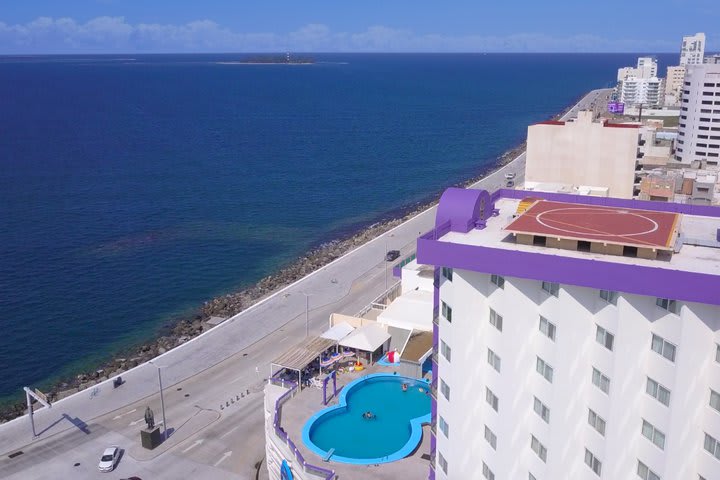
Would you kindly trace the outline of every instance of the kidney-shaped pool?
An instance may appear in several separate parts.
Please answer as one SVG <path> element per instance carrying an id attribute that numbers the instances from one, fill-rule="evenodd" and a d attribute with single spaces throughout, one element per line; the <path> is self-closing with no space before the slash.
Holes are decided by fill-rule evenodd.
<path id="1" fill-rule="evenodd" d="M 312 416 L 306 423 L 303 430 L 303 441 L 310 450 L 325 459 L 332 450 L 331 461 L 356 464 L 371 464 L 392 462 L 407 456 L 415 450 L 422 438 L 422 424 L 431 422 L 431 400 L 428 382 L 391 374 L 372 374 L 353 381 L 340 392 L 338 405 L 323 410 Z"/>

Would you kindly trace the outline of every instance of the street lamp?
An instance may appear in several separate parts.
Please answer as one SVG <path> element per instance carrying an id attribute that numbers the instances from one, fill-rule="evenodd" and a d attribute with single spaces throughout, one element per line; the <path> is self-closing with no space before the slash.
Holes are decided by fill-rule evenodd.
<path id="1" fill-rule="evenodd" d="M 301 292 L 305 297 L 306 300 L 305 305 L 305 309 L 306 331 L 306 339 L 309 335 L 309 297 L 313 295 L 305 292 Z"/>
<path id="2" fill-rule="evenodd" d="M 157 368 L 159 384 L 159 391 L 160 395 L 161 405 L 163 424 L 163 440 L 167 440 L 167 425 L 165 411 L 163 391 L 161 372 L 162 366 L 156 365 L 152 360 L 148 362 Z"/>

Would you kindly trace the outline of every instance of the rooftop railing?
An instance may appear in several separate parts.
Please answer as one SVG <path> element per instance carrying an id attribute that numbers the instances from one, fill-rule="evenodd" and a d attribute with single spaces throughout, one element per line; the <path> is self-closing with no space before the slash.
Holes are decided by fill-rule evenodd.
<path id="1" fill-rule="evenodd" d="M 282 395 L 276 400 L 273 424 L 275 434 L 290 450 L 294 455 L 298 466 L 301 466 L 303 472 L 316 476 L 324 480 L 332 480 L 336 479 L 335 471 L 323 468 L 307 463 L 302 454 L 295 445 L 281 426 L 282 410 L 283 405 L 293 397 L 299 391 L 297 383 L 279 378 L 274 376 L 269 379 L 269 382 L 274 385 L 290 389 Z"/>
<path id="2" fill-rule="evenodd" d="M 362 317 L 368 312 L 373 309 L 385 310 L 390 303 L 401 294 L 402 281 L 398 281 L 373 300 L 359 312 L 354 316 L 363 318 Z"/>

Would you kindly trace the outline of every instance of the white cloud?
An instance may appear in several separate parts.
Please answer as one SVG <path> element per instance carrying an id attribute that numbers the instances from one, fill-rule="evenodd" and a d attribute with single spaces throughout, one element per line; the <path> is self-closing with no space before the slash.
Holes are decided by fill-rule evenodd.
<path id="1" fill-rule="evenodd" d="M 288 50 L 311 52 L 355 51 L 370 52 L 646 52 L 673 51 L 677 49 L 676 40 L 645 40 L 630 38 L 609 39 L 593 35 L 560 36 L 534 33 L 517 33 L 504 36 L 421 34 L 380 25 L 372 26 L 361 32 L 333 32 L 329 26 L 321 24 L 310 24 L 288 33 L 280 34 L 267 32 L 249 33 L 235 32 L 209 20 L 200 20 L 181 25 L 165 24 L 130 24 L 122 17 L 98 17 L 83 23 L 67 18 L 40 17 L 25 24 L 8 24 L 0 22 L 0 53 L 10 54 L 17 53 L 148 52 L 259 52 Z"/>

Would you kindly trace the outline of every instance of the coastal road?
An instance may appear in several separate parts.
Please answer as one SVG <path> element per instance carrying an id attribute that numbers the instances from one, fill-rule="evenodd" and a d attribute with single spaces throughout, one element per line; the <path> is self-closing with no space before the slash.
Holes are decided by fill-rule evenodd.
<path id="1" fill-rule="evenodd" d="M 318 334 L 327 329 L 329 315 L 334 312 L 354 314 L 385 290 L 387 266 L 383 259 L 386 249 L 401 249 L 404 255 L 413 251 L 417 236 L 433 227 L 435 211 L 433 207 L 251 307 L 191 341 L 123 374 L 124 384 L 117 389 L 108 381 L 57 402 L 51 409 L 43 408 L 34 415 L 38 438 L 32 438 L 28 416 L 0 425 L 0 478 L 26 479 L 59 478 L 108 478 L 98 472 L 96 466 L 102 449 L 113 443 L 125 449 L 117 474 L 145 478 L 255 478 L 255 466 L 264 456 L 263 380 L 269 373 L 269 362 L 305 337 L 305 298 L 309 295 L 309 334 Z M 166 418 L 171 435 L 162 446 L 150 452 L 139 447 L 139 431 L 146 405 L 154 409 L 156 422 L 162 421 L 158 387 L 158 369 L 162 375 Z M 504 173 L 515 172 L 517 185 L 523 181 L 525 157 L 523 153 L 516 159 L 471 187 L 493 190 L 505 185 Z M 563 118 L 575 116 L 578 109 L 603 103 L 600 99 L 608 93 L 608 89 L 592 91 Z M 267 472 L 262 463 L 259 478 L 266 478 Z M 11 459 L 7 454 L 23 451 Z"/>

